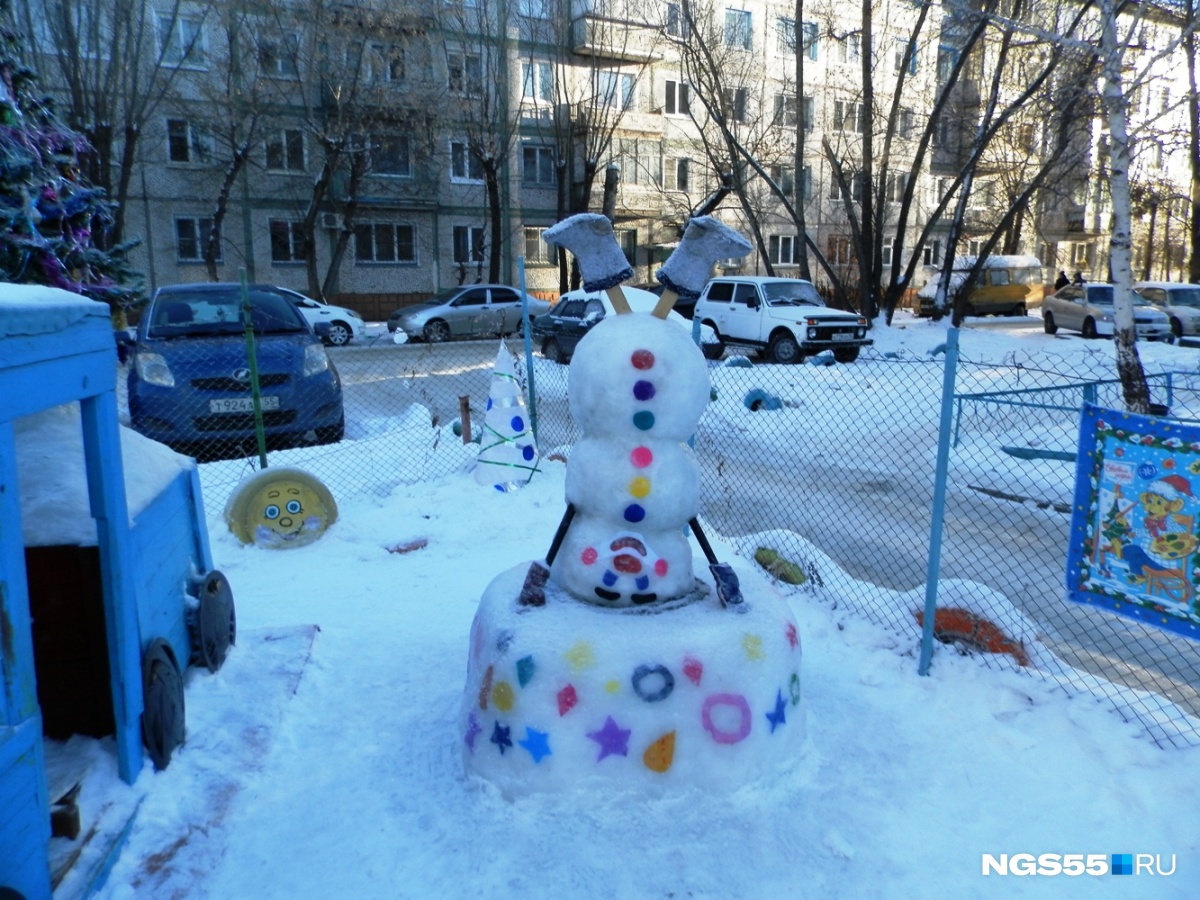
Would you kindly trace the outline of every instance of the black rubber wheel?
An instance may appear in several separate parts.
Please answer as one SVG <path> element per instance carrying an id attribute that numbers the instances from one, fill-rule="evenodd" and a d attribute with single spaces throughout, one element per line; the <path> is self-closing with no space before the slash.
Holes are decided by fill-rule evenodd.
<path id="1" fill-rule="evenodd" d="M 859 357 L 860 347 L 846 347 L 844 348 L 835 348 L 833 351 L 835 361 L 839 363 L 853 363 Z"/>
<path id="2" fill-rule="evenodd" d="M 344 413 L 335 425 L 322 427 L 315 429 L 317 443 L 322 445 L 338 443 L 344 438 L 345 428 L 345 418 Z"/>
<path id="3" fill-rule="evenodd" d="M 1083 323 L 1081 331 L 1083 338 L 1088 339 L 1094 339 L 1098 337 L 1095 320 L 1089 316 Z"/>
<path id="4" fill-rule="evenodd" d="M 353 336 L 353 332 L 350 326 L 346 323 L 339 321 L 335 321 L 330 324 L 330 329 L 327 338 L 327 342 L 334 346 L 343 346 L 349 343 Z"/>
<path id="5" fill-rule="evenodd" d="M 1172 334 L 1177 341 L 1183 337 L 1183 328 L 1182 323 L 1178 318 L 1172 317 L 1170 322 Z"/>
<path id="6" fill-rule="evenodd" d="M 1028 312 L 1027 307 L 1025 303 L 1020 303 L 1015 306 L 1011 314 L 1013 315 L 1022 317 L 1027 316 Z"/>
<path id="7" fill-rule="evenodd" d="M 783 364 L 792 364 L 800 361 L 802 357 L 798 342 L 790 332 L 780 332 L 772 336 L 768 346 L 768 357 L 773 362 Z"/>
<path id="8" fill-rule="evenodd" d="M 433 320 L 424 325 L 423 334 L 426 340 L 430 342 L 441 342 L 449 340 L 450 336 L 450 330 L 446 322 L 442 320 Z"/>
<path id="9" fill-rule="evenodd" d="M 185 711 L 182 674 L 169 644 L 162 638 L 155 638 L 148 647 L 142 659 L 143 697 L 142 729 L 145 746 L 156 770 L 162 770 L 167 767 L 176 748 L 183 743 L 185 732 Z"/>
<path id="10" fill-rule="evenodd" d="M 236 615 L 231 587 L 223 574 L 214 569 L 201 579 L 196 588 L 198 603 L 190 622 L 193 649 L 192 663 L 202 664 L 211 672 L 216 673 L 224 663 L 230 647 L 236 643 Z"/>
<path id="11" fill-rule="evenodd" d="M 702 355 L 709 360 L 718 360 L 722 358 L 725 350 L 724 342 L 719 341 L 701 344 Z"/>
<path id="12" fill-rule="evenodd" d="M 566 356 L 557 340 L 553 338 L 548 338 L 543 344 L 541 350 L 543 357 L 557 363 L 564 364 L 568 361 Z"/>
<path id="13" fill-rule="evenodd" d="M 1049 312 L 1045 312 L 1043 316 L 1044 322 L 1044 332 L 1049 335 L 1055 335 L 1058 329 L 1054 321 L 1053 315 Z"/>

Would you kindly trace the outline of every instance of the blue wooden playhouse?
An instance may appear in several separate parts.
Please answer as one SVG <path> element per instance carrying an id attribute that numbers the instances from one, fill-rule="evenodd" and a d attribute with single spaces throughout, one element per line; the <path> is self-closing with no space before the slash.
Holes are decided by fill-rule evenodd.
<path id="1" fill-rule="evenodd" d="M 128 502 L 118 417 L 116 350 L 107 306 L 49 288 L 3 285 L 0 289 L 0 808 L 0 886 L 32 899 L 51 897 L 54 874 L 50 871 L 51 804 L 46 775 L 46 739 L 74 732 L 114 735 L 119 776 L 132 785 L 143 768 L 143 748 L 157 768 L 165 767 L 183 736 L 183 675 L 192 662 L 218 669 L 234 637 L 233 600 L 226 579 L 212 568 L 196 466 L 182 458 L 133 509 Z M 82 518 L 94 520 L 94 547 L 67 540 L 61 545 L 26 547 L 18 473 L 27 447 L 18 440 L 17 421 L 77 402 L 83 452 L 78 477 L 85 485 Z"/>

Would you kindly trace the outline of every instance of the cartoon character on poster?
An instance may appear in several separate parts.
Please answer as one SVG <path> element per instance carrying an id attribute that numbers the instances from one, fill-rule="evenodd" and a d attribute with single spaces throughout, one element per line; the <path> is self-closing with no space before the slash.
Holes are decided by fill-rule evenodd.
<path id="1" fill-rule="evenodd" d="M 1200 520 L 1200 429 L 1193 425 L 1084 406 L 1071 543 L 1068 556 L 1068 585 L 1071 599 L 1105 606 L 1117 612 L 1193 636 L 1200 636 L 1200 570 L 1198 524 Z"/>

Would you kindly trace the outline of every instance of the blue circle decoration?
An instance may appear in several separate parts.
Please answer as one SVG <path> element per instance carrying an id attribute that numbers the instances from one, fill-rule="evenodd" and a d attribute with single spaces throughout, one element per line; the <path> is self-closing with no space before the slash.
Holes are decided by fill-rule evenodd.
<path id="1" fill-rule="evenodd" d="M 653 413 L 648 411 L 638 411 L 633 417 L 633 423 L 638 430 L 646 431 L 650 430 L 655 425 L 655 418 Z"/>
<path id="2" fill-rule="evenodd" d="M 527 445 L 522 448 L 522 456 L 527 461 L 532 461 L 535 455 L 534 449 L 532 445 Z"/>
<path id="3" fill-rule="evenodd" d="M 653 398 L 657 391 L 651 382 L 643 380 L 638 380 L 634 385 L 633 390 L 633 394 L 636 399 L 640 401 L 647 401 Z"/>
<path id="4" fill-rule="evenodd" d="M 518 415 L 513 417 L 511 421 L 511 427 L 513 431 L 519 433 L 524 431 L 525 429 L 524 421 L 522 417 Z"/>
<path id="5" fill-rule="evenodd" d="M 1156 466 L 1150 463 L 1143 463 L 1138 466 L 1137 473 L 1139 477 L 1147 480 L 1152 479 L 1156 476 L 1158 471 Z"/>
<path id="6" fill-rule="evenodd" d="M 631 504 L 624 510 L 624 516 L 625 520 L 631 523 L 637 523 L 642 521 L 645 517 L 646 511 L 640 504 Z"/>
<path id="7" fill-rule="evenodd" d="M 648 703 L 658 702 L 667 698 L 674 691 L 675 681 L 673 674 L 662 663 L 654 666 L 640 665 L 635 669 L 632 678 L 632 688 L 639 698 Z M 661 683 L 656 690 L 648 690 L 643 683 L 646 679 L 656 676 L 661 679 Z"/>

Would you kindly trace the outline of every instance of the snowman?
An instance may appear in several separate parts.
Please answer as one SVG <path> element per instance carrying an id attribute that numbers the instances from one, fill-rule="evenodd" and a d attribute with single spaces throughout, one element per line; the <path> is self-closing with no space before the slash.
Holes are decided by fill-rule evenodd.
<path id="1" fill-rule="evenodd" d="M 664 299 L 652 313 L 629 312 L 617 285 L 632 274 L 605 216 L 586 214 L 570 218 L 545 232 L 546 241 L 566 245 L 579 261 L 586 291 L 607 290 L 619 314 L 605 319 L 579 343 L 571 364 L 568 389 L 569 409 L 584 433 L 573 449 L 567 467 L 566 500 L 575 514 L 550 571 L 553 580 L 579 599 L 612 607 L 641 606 L 682 596 L 696 587 L 686 529 L 699 512 L 699 468 L 686 442 L 696 429 L 711 392 L 705 358 L 685 330 L 665 318 L 677 295 L 699 295 L 716 259 L 744 256 L 751 248 L 746 240 L 711 216 L 691 220 L 678 249 L 657 275 L 665 287 Z"/>

